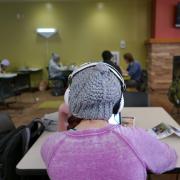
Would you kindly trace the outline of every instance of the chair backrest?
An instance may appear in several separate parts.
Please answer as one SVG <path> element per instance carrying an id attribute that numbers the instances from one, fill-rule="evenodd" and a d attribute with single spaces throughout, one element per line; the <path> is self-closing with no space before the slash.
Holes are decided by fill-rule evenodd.
<path id="1" fill-rule="evenodd" d="M 48 80 L 52 81 L 50 80 L 56 80 L 56 78 L 52 78 L 50 75 L 49 65 L 48 67 L 47 65 L 46 69 L 48 73 Z"/>
<path id="2" fill-rule="evenodd" d="M 27 151 L 27 145 L 29 144 L 28 139 L 28 132 L 26 127 L 24 126 L 22 126 L 12 131 L 3 138 L 0 141 L 0 162 L 1 166 L 0 173 L 0 177 L 4 180 L 19 180 L 20 178 L 16 173 L 16 166 L 17 164 L 21 159 Z"/>
<path id="3" fill-rule="evenodd" d="M 11 118 L 8 113 L 0 113 L 0 135 L 2 133 L 9 132 L 15 129 L 15 126 Z"/>
<path id="4" fill-rule="evenodd" d="M 27 126 L 28 130 L 29 128 L 30 134 L 29 144 L 28 148 L 30 148 L 35 142 L 43 132 L 45 128 L 42 122 L 40 121 L 42 120 L 36 119 L 34 120 L 29 124 Z"/>
<path id="5" fill-rule="evenodd" d="M 148 75 L 147 70 L 144 70 L 143 68 L 141 75 L 141 79 L 144 83 L 145 82 L 148 80 Z"/>
<path id="6" fill-rule="evenodd" d="M 46 66 L 46 70 L 47 70 L 49 76 L 49 66 Z"/>
<path id="7" fill-rule="evenodd" d="M 0 177 L 4 180 L 19 180 L 20 178 L 16 173 L 16 166 L 17 164 L 21 159 L 27 151 L 38 138 L 42 133 L 44 131 L 44 127 L 42 123 L 39 121 L 32 121 L 29 125 L 25 126 L 21 126 L 7 134 L 6 136 L 1 139 L 0 140 Z"/>
<path id="8" fill-rule="evenodd" d="M 0 102 L 4 102 L 5 100 L 6 99 L 10 97 L 13 97 L 14 96 L 14 92 L 13 87 L 14 89 L 13 79 L 1 79 L 0 82 Z"/>
<path id="9" fill-rule="evenodd" d="M 145 92 L 125 92 L 124 95 L 125 107 L 145 107 L 149 106 L 148 94 Z"/>

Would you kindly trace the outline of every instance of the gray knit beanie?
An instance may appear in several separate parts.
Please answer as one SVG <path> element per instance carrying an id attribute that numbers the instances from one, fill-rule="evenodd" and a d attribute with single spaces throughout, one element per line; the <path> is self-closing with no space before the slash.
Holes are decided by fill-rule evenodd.
<path id="1" fill-rule="evenodd" d="M 107 120 L 111 117 L 113 110 L 114 105 L 115 105 L 120 98 L 121 96 L 121 86 L 120 82 L 116 76 L 110 71 L 105 63 L 99 63 L 94 67 L 88 68 L 78 73 L 73 77 L 71 87 L 70 85 L 69 102 L 70 112 L 76 117 L 85 119 L 90 120 Z"/>

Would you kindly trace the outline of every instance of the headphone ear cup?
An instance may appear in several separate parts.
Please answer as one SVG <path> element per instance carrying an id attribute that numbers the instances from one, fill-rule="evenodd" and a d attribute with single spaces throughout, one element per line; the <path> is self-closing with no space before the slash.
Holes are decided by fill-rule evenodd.
<path id="1" fill-rule="evenodd" d="M 64 95 L 64 100 L 66 105 L 70 105 L 69 104 L 68 100 L 69 102 L 69 96 L 70 90 L 71 89 L 67 88 Z"/>
<path id="2" fill-rule="evenodd" d="M 124 98 L 123 93 L 120 100 L 118 100 L 118 102 L 114 105 L 113 110 L 113 114 L 115 114 L 115 115 L 122 111 L 122 110 L 124 107 Z"/>
<path id="3" fill-rule="evenodd" d="M 113 114 L 117 114 L 119 110 L 120 106 L 121 99 L 119 99 L 116 103 L 113 108 Z"/>
<path id="4" fill-rule="evenodd" d="M 124 106 L 124 98 L 123 93 L 121 99 L 120 103 L 120 107 L 118 111 L 119 112 L 121 112 L 123 110 Z"/>

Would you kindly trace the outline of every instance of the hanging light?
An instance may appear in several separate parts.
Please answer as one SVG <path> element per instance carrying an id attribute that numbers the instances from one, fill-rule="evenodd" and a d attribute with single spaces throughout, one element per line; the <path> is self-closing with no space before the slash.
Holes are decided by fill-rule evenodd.
<path id="1" fill-rule="evenodd" d="M 36 30 L 37 34 L 38 34 L 45 38 L 49 38 L 56 34 L 58 32 L 57 29 L 53 28 L 37 28 Z"/>

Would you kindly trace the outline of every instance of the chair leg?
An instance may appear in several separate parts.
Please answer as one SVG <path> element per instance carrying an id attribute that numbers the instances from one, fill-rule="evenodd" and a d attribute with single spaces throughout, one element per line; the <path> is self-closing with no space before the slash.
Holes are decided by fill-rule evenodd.
<path id="1" fill-rule="evenodd" d="M 21 95 L 17 95 L 13 98 L 15 98 L 15 103 L 22 102 Z"/>
<path id="2" fill-rule="evenodd" d="M 179 116 L 180 112 L 180 108 L 177 108 L 177 113 Z"/>
<path id="3" fill-rule="evenodd" d="M 150 173 L 149 175 L 148 173 L 147 180 L 151 180 L 152 179 Z"/>
<path id="4" fill-rule="evenodd" d="M 179 107 L 173 106 L 173 107 L 171 111 L 172 114 L 175 115 L 179 115 L 180 113 L 180 108 Z"/>
<path id="5" fill-rule="evenodd" d="M 174 105 L 173 106 L 171 110 L 171 114 L 174 114 L 172 115 L 176 114 L 175 109 L 176 109 Z"/>
<path id="6" fill-rule="evenodd" d="M 39 99 L 37 98 L 39 97 L 35 97 L 37 96 L 33 93 L 35 92 L 31 92 L 33 100 L 33 103 L 37 103 Z"/>
<path id="7" fill-rule="evenodd" d="M 179 174 L 176 174 L 176 180 L 179 180 Z"/>

